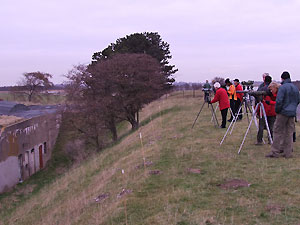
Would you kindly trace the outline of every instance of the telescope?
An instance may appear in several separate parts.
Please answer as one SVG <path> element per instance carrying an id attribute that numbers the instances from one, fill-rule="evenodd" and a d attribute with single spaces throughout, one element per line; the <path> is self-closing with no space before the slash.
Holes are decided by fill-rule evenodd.
<path id="1" fill-rule="evenodd" d="M 211 92 L 213 90 L 210 88 L 203 88 L 202 91 L 207 92 Z"/>
<path id="2" fill-rule="evenodd" d="M 258 96 L 265 96 L 269 94 L 265 91 L 258 91 L 248 90 L 244 90 L 242 91 L 236 91 L 236 93 L 241 93 L 248 94 L 255 97 Z"/>
<path id="3" fill-rule="evenodd" d="M 258 91 L 248 90 L 245 90 L 241 91 L 236 91 L 236 93 L 242 93 L 246 95 L 244 97 L 248 95 L 249 96 L 254 96 L 251 98 L 255 98 L 256 102 L 261 102 L 263 100 L 263 96 L 269 95 L 269 93 L 265 91 Z"/>
<path id="4" fill-rule="evenodd" d="M 242 81 L 241 83 L 243 87 L 243 90 L 253 90 L 254 84 L 253 86 L 254 82 L 254 81 L 249 80 L 247 81 Z"/>

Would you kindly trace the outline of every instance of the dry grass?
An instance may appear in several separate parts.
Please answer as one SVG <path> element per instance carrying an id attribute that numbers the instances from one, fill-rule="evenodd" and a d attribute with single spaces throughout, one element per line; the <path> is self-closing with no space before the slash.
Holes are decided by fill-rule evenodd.
<path id="1" fill-rule="evenodd" d="M 300 220 L 300 207 L 299 176 L 300 166 L 299 141 L 295 146 L 294 158 L 289 160 L 281 159 L 274 160 L 263 157 L 269 151 L 269 146 L 255 146 L 255 132 L 253 128 L 253 137 L 248 137 L 240 156 L 236 154 L 247 125 L 246 119 L 238 123 L 232 135 L 228 137 L 220 148 L 219 143 L 225 131 L 221 129 L 216 129 L 210 121 L 210 112 L 205 108 L 193 130 L 191 126 L 203 99 L 187 97 L 183 98 L 181 93 L 174 93 L 167 99 L 163 98 L 146 106 L 141 115 L 142 119 L 153 117 L 148 123 L 137 131 L 124 138 L 121 143 L 105 150 L 95 157 L 85 162 L 80 166 L 69 171 L 52 183 L 22 202 L 10 214 L 3 211 L 0 215 L 3 224 L 125 224 L 124 203 L 126 198 L 128 224 L 176 224 L 180 225 L 189 224 L 298 224 Z M 223 190 L 218 187 L 224 180 L 238 178 L 246 180 L 252 185 L 248 188 L 242 188 L 235 190 Z M 136 169 L 135 167 L 143 162 L 143 154 L 139 134 L 141 132 L 146 160 L 151 160 L 154 164 L 146 168 Z M 100 203 L 96 203 L 94 198 L 104 193 L 110 193 L 110 197 Z M 116 198 L 123 188 L 131 189 L 133 192 L 121 198 Z M 188 168 L 201 168 L 201 174 L 186 173 Z M 12 196 L 8 196 L 0 200 L 1 205 L 10 203 Z M 163 172 L 158 175 L 148 175 L 148 170 L 159 170 Z M 220 112 L 216 112 L 220 120 Z M 299 124 L 297 130 L 299 135 Z M 278 211 L 277 205 L 281 207 Z"/>
<path id="2" fill-rule="evenodd" d="M 14 116 L 0 115 L 0 126 L 4 126 L 3 127 L 13 124 L 17 122 L 21 122 L 19 121 L 24 120 L 24 118 L 22 118 Z"/>

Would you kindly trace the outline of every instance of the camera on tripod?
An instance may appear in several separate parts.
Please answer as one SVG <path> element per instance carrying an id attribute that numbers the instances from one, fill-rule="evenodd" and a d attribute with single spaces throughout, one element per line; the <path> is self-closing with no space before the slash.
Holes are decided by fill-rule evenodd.
<path id="1" fill-rule="evenodd" d="M 264 96 L 268 95 L 268 92 L 264 91 L 260 91 L 248 90 L 244 90 L 242 91 L 235 91 L 238 93 L 244 93 L 246 97 L 247 96 L 253 96 L 255 98 L 256 102 L 260 102 L 262 101 Z"/>
<path id="2" fill-rule="evenodd" d="M 211 98 L 210 97 L 211 90 L 212 92 L 211 88 L 203 88 L 202 90 L 204 93 L 204 101 L 206 102 L 210 102 Z"/>
<path id="3" fill-rule="evenodd" d="M 247 81 L 242 81 L 241 83 L 243 87 L 243 90 L 253 90 L 254 86 L 254 81 L 249 80 Z"/>

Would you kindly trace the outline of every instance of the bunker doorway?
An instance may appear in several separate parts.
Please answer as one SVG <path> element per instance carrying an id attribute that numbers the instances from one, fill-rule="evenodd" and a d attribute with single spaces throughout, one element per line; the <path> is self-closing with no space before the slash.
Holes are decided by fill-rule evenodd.
<path id="1" fill-rule="evenodd" d="M 44 168 L 43 167 L 43 147 L 41 144 L 39 147 L 39 161 L 40 169 Z"/>

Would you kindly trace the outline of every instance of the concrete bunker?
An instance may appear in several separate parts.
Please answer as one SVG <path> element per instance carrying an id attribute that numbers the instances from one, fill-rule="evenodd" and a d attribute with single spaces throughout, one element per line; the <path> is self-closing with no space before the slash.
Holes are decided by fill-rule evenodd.
<path id="1" fill-rule="evenodd" d="M 21 182 L 40 170 L 44 168 L 47 162 L 51 157 L 52 150 L 55 144 L 61 121 L 61 116 L 58 112 L 59 106 L 28 106 L 24 107 L 12 102 L 0 101 L 0 193 L 8 190 L 18 183 Z"/>

